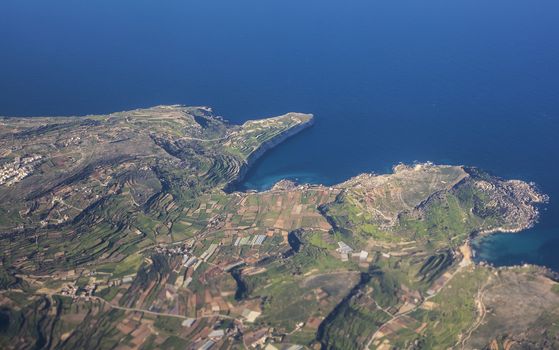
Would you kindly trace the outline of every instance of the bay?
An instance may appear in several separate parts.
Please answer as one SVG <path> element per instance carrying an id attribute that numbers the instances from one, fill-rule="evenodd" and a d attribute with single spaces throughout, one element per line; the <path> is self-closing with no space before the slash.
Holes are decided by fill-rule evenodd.
<path id="1" fill-rule="evenodd" d="M 7 0 L 0 2 L 0 115 L 73 115 L 103 113 L 162 104 L 207 105 L 231 121 L 237 122 L 295 111 L 314 113 L 317 119 L 314 126 L 267 153 L 247 174 L 243 187 L 264 190 L 283 177 L 303 182 L 333 184 L 366 171 L 389 172 L 395 163 L 421 161 L 478 166 L 500 176 L 536 182 L 552 199 L 542 210 L 541 222 L 534 228 L 518 234 L 493 235 L 476 242 L 478 258 L 499 265 L 533 262 L 559 270 L 559 208 L 558 158 L 559 152 L 559 51 L 559 2 L 548 0 L 533 2 L 515 0 L 337 1 L 331 0 L 281 1 L 169 0 L 75 1 Z"/>

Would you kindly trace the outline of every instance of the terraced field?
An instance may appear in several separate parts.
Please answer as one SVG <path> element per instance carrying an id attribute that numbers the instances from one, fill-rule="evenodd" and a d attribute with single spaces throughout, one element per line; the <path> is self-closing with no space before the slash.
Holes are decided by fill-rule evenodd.
<path id="1" fill-rule="evenodd" d="M 338 349 L 557 348 L 558 285 L 550 271 L 533 267 L 498 269 L 472 264 L 468 241 L 472 236 L 498 231 L 518 231 L 536 223 L 539 205 L 548 199 L 530 183 L 503 180 L 475 168 L 429 164 L 397 165 L 391 175 L 363 174 L 335 186 L 301 185 L 284 180 L 266 192 L 237 192 L 235 186 L 252 163 L 268 149 L 313 123 L 312 115 L 294 113 L 233 126 L 206 107 L 161 106 L 152 108 L 88 117 L 3 119 L 0 128 L 0 166 L 6 179 L 0 186 L 0 345 L 1 349 L 241 349 Z"/>

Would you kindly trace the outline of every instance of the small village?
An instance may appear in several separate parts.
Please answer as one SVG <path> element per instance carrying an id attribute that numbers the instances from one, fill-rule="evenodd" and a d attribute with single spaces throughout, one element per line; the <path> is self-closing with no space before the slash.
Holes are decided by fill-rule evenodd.
<path id="1" fill-rule="evenodd" d="M 12 163 L 6 163 L 0 166 L 0 185 L 11 186 L 19 182 L 32 174 L 35 168 L 40 161 L 44 157 L 40 155 L 32 155 L 23 157 L 16 156 Z"/>

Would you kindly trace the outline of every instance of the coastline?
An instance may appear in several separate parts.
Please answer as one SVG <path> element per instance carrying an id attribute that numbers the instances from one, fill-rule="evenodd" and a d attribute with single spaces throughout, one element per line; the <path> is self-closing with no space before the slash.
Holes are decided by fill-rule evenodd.
<path id="1" fill-rule="evenodd" d="M 471 232 L 468 237 L 457 250 L 463 256 L 467 256 L 467 265 L 472 264 L 475 266 L 490 266 L 497 269 L 502 268 L 511 268 L 532 265 L 548 270 L 555 273 L 551 267 L 539 264 L 528 264 L 524 263 L 511 265 L 496 266 L 491 262 L 487 260 L 478 260 L 479 249 L 475 247 L 474 241 L 495 234 L 520 233 L 533 228 L 540 218 L 540 209 L 536 207 L 533 217 L 527 222 L 521 223 L 515 227 L 509 227 L 501 226 L 493 228 Z M 226 185 L 224 190 L 229 193 L 237 191 L 242 192 L 247 191 L 238 187 L 243 181 L 251 168 L 266 152 L 275 147 L 290 137 L 295 135 L 312 126 L 315 121 L 314 116 L 310 115 L 310 119 L 301 123 L 263 143 L 259 148 L 250 154 L 242 165 L 238 175 L 236 179 Z M 532 198 L 541 205 L 549 202 L 549 196 L 541 192 L 533 182 L 528 183 L 534 192 Z M 308 186 L 325 187 L 320 183 L 312 184 L 294 183 L 295 187 Z M 257 192 L 265 192 L 282 190 L 272 186 L 264 190 L 253 190 Z M 346 182 L 363 174 L 361 174 L 344 181 Z M 341 184 L 335 184 L 327 187 L 336 187 Z M 282 182 L 283 178 L 274 183 Z M 508 181 L 515 182 L 520 180 L 510 180 Z M 475 175 L 469 173 L 470 177 Z M 461 165 L 465 168 L 469 168 L 468 167 Z"/>
<path id="2" fill-rule="evenodd" d="M 538 194 L 540 195 L 540 202 L 535 206 L 536 214 L 527 224 L 512 228 L 499 227 L 473 232 L 468 237 L 466 242 L 472 254 L 474 264 L 478 265 L 482 263 L 492 265 L 492 263 L 486 260 L 482 260 L 476 261 L 479 249 L 476 249 L 472 244 L 473 241 L 478 240 L 482 240 L 497 234 L 501 234 L 505 235 L 510 234 L 518 234 L 534 228 L 539 221 L 541 214 L 539 208 L 539 206 L 543 205 L 549 202 L 549 195 L 543 194 L 538 190 Z M 533 264 L 536 266 L 541 266 L 550 269 L 552 268 L 541 265 Z M 521 266 L 526 264 L 520 265 L 506 265 L 509 266 Z"/>
<path id="3" fill-rule="evenodd" d="M 238 186 L 243 181 L 251 167 L 268 151 L 280 144 L 291 137 L 314 125 L 315 121 L 314 115 L 308 114 L 311 117 L 306 121 L 304 121 L 297 125 L 277 135 L 261 144 L 259 148 L 250 154 L 241 166 L 237 177 L 226 185 L 223 190 L 228 193 L 232 192 L 239 191 Z"/>

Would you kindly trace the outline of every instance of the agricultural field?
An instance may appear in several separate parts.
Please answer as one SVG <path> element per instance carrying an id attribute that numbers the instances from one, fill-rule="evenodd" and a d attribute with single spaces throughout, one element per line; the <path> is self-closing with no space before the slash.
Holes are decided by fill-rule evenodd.
<path id="1" fill-rule="evenodd" d="M 294 349 L 441 349 L 454 348 L 475 349 L 556 348 L 559 313 L 559 286 L 552 272 L 531 266 L 502 269 L 473 264 L 468 241 L 476 235 L 499 231 L 514 232 L 530 227 L 538 218 L 538 205 L 548 199 L 531 184 L 498 178 L 475 168 L 434 164 L 396 165 L 392 174 L 363 174 L 335 186 L 307 185 L 282 181 L 266 192 L 238 192 L 236 185 L 256 159 L 268 149 L 313 123 L 313 116 L 297 113 L 232 125 L 205 107 L 162 106 L 97 116 L 54 118 L 3 118 L 0 128 L 2 182 L 0 189 L 0 347 L 4 349 Z"/>

